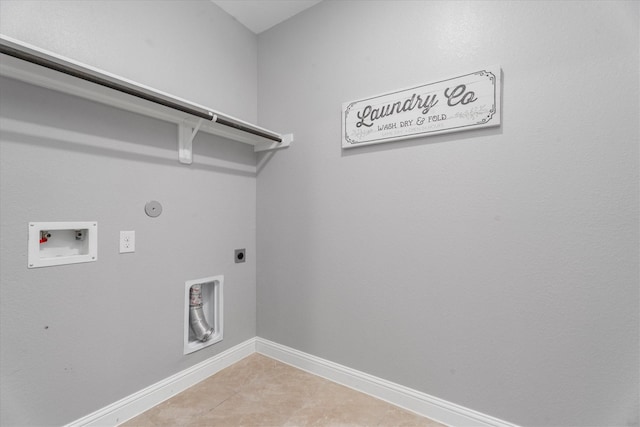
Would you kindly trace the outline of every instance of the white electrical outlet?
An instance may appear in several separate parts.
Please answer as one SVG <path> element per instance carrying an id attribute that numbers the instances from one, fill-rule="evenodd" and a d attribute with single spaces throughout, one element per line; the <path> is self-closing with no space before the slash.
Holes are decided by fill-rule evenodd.
<path id="1" fill-rule="evenodd" d="M 120 231 L 120 253 L 126 253 L 135 252 L 135 231 Z"/>

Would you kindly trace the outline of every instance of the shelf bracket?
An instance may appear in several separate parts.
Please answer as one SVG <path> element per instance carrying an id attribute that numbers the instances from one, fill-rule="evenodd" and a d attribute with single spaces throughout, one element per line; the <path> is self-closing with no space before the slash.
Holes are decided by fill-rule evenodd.
<path id="1" fill-rule="evenodd" d="M 257 152 L 273 151 L 289 147 L 293 139 L 293 134 L 286 134 L 282 136 L 282 141 L 278 142 L 262 143 L 257 143 L 254 147 L 254 151 Z"/>
<path id="2" fill-rule="evenodd" d="M 204 119 L 200 118 L 194 128 L 184 122 L 178 124 L 178 154 L 180 163 L 187 164 L 192 164 L 193 160 L 193 153 L 192 144 L 194 139 L 202 124 Z M 215 114 L 213 120 L 215 121 L 216 117 Z"/>

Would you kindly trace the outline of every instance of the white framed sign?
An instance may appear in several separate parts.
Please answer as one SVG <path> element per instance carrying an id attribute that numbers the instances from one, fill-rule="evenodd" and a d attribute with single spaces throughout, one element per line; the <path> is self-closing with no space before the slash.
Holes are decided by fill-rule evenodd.
<path id="1" fill-rule="evenodd" d="M 501 70 L 498 65 L 459 76 L 411 88 L 387 93 L 356 101 L 344 103 L 342 107 L 342 147 L 346 148 L 459 131 L 500 125 L 500 108 Z"/>

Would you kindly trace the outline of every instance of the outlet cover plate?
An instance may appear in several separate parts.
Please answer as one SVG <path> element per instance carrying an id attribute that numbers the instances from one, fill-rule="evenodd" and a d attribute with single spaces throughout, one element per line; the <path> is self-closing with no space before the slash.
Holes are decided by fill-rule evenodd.
<path id="1" fill-rule="evenodd" d="M 120 253 L 128 253 L 135 252 L 135 231 L 120 231 Z"/>

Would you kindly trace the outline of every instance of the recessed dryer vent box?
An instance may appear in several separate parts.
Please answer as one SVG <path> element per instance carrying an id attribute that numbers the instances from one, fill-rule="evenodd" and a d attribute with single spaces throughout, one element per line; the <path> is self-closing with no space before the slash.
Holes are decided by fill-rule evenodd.
<path id="1" fill-rule="evenodd" d="M 88 222 L 29 222 L 28 259 L 28 268 L 34 268 L 97 261 L 97 222 L 92 221 Z"/>
<path id="2" fill-rule="evenodd" d="M 200 279 L 190 280 L 185 282 L 184 304 L 185 309 L 184 320 L 184 355 L 189 354 L 223 340 L 223 291 L 224 275 L 215 276 Z M 213 327 L 213 332 L 206 341 L 200 341 L 196 338 L 190 325 L 190 290 L 193 285 L 201 285 L 201 295 L 204 318 L 209 326 Z"/>

